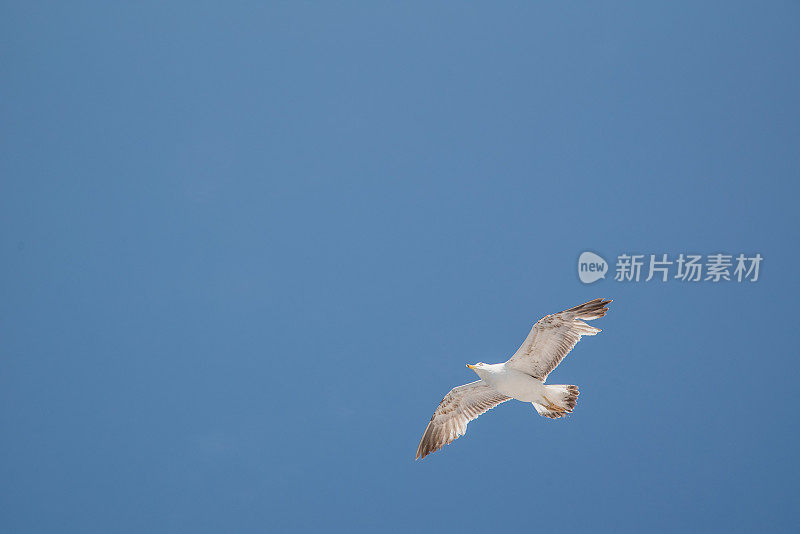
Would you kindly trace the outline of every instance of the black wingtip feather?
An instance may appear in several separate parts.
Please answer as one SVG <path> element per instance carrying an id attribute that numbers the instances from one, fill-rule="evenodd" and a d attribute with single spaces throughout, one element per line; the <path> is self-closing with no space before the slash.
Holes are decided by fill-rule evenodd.
<path id="1" fill-rule="evenodd" d="M 574 313 L 576 318 L 585 319 L 595 319 L 603 317 L 609 310 L 607 306 L 614 300 L 612 299 L 597 298 L 564 311 Z"/>

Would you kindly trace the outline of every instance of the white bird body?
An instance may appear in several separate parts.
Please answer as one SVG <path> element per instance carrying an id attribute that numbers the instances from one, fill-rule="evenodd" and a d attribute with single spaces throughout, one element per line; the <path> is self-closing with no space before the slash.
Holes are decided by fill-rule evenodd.
<path id="1" fill-rule="evenodd" d="M 535 402 L 541 404 L 547 404 L 544 398 L 547 386 L 540 380 L 520 371 L 506 367 L 505 362 L 495 364 L 480 364 L 472 369 L 477 373 L 481 380 L 500 393 L 514 399 L 525 402 Z"/>
<path id="2" fill-rule="evenodd" d="M 540 415 L 553 419 L 564 417 L 573 411 L 579 394 L 577 386 L 545 384 L 546 378 L 572 349 L 583 335 L 596 335 L 600 330 L 582 321 L 597 319 L 606 314 L 610 300 L 595 299 L 581 305 L 544 317 L 535 323 L 522 345 L 507 362 L 494 364 L 479 363 L 467 366 L 480 376 L 480 380 L 453 388 L 442 400 L 433 415 L 419 443 L 416 458 L 420 459 L 448 444 L 464 434 L 468 423 L 495 406 L 512 399 L 531 403 Z"/>

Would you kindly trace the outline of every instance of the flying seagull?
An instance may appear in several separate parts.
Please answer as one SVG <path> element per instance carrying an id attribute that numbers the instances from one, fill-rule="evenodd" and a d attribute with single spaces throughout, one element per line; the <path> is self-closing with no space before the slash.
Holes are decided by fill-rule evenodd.
<path id="1" fill-rule="evenodd" d="M 417 450 L 416 459 L 421 459 L 465 434 L 468 423 L 490 409 L 513 398 L 525 402 L 531 402 L 540 415 L 553 419 L 562 417 L 574 410 L 579 393 L 577 385 L 544 385 L 547 377 L 578 342 L 582 335 L 594 335 L 602 330 L 582 322 L 603 317 L 608 311 L 607 305 L 612 301 L 599 298 L 555 314 L 548 315 L 536 322 L 522 345 L 510 359 L 504 363 L 488 364 L 482 362 L 466 365 L 479 376 L 480 380 L 453 388 L 442 400 L 433 415 L 422 437 Z"/>

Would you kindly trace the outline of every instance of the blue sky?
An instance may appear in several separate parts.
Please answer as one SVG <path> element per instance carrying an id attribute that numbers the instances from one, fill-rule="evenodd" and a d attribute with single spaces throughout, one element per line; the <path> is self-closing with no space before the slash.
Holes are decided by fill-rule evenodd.
<path id="1" fill-rule="evenodd" d="M 800 528 L 797 497 L 800 365 L 796 343 L 800 113 L 800 8 L 797 3 L 702 2 L 436 3 L 4 2 L 0 19 L 0 134 L 0 525 L 5 532 L 466 532 L 552 530 L 579 532 L 792 532 Z M 418 440 L 439 400 L 451 387 L 475 379 L 464 363 L 505 361 L 539 317 L 599 296 L 615 299 L 600 336 L 584 339 L 551 377 L 551 382 L 579 384 L 582 393 L 575 413 L 567 420 L 547 421 L 523 403 L 508 403 L 470 424 L 467 435 L 421 463 L 412 461 Z M 575 261 L 587 249 L 613 261 L 620 253 L 760 253 L 764 259 L 757 283 L 579 283 Z"/>

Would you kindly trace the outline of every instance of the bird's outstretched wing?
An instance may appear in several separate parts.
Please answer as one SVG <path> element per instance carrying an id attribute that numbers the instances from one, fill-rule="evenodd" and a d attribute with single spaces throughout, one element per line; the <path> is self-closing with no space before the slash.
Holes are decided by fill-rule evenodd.
<path id="1" fill-rule="evenodd" d="M 603 317 L 608 311 L 607 305 L 612 301 L 599 298 L 555 314 L 545 316 L 536 323 L 521 346 L 516 352 L 506 363 L 507 367 L 521 371 L 541 380 L 545 380 L 548 374 L 553 371 L 580 339 L 582 335 L 594 335 L 600 332 L 599 328 L 592 327 L 581 320 L 590 320 Z"/>
<path id="2" fill-rule="evenodd" d="M 501 394 L 482 381 L 480 380 L 453 388 L 442 400 L 432 417 L 422 437 L 417 450 L 416 459 L 420 459 L 448 444 L 464 434 L 469 422 L 485 412 L 510 398 Z"/>

